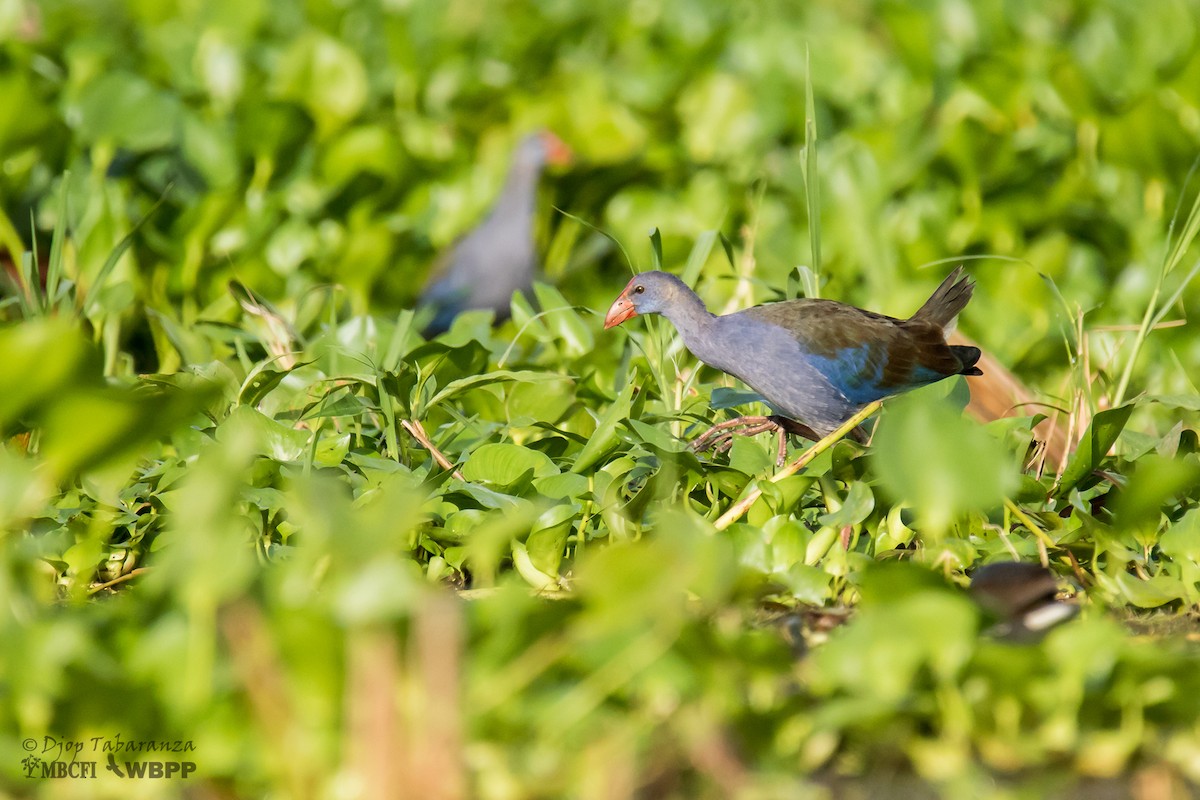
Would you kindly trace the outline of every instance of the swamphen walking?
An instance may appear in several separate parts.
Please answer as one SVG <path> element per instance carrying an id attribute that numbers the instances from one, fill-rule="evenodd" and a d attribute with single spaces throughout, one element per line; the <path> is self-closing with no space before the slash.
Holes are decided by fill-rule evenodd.
<path id="1" fill-rule="evenodd" d="M 612 305 L 604 321 L 607 330 L 638 314 L 663 314 L 675 325 L 690 352 L 702 362 L 738 378 L 759 393 L 779 413 L 770 417 L 742 417 L 713 427 L 693 443 L 694 449 L 729 449 L 734 433 L 753 434 L 771 430 L 779 431 L 779 464 L 785 458 L 785 430 L 816 440 L 832 432 L 868 403 L 957 375 L 981 375 L 975 364 L 982 354 L 977 347 L 946 344 L 946 335 L 956 317 L 970 299 L 974 285 L 960 267 L 951 273 L 914 315 L 905 321 L 825 299 L 798 299 L 762 305 L 721 316 L 710 314 L 703 302 L 679 277 L 656 270 L 636 275 Z M 864 433 L 857 429 L 854 435 L 862 441 Z"/>
<path id="2" fill-rule="evenodd" d="M 435 314 L 422 333 L 429 338 L 446 331 L 458 313 L 473 309 L 493 309 L 497 323 L 509 318 L 512 293 L 531 289 L 537 264 L 533 232 L 533 222 L 539 177 L 545 164 L 566 164 L 572 156 L 568 147 L 552 133 L 543 131 L 525 136 L 516 149 L 507 179 L 488 216 L 474 229 L 458 241 L 434 271 L 418 300 L 418 307 L 431 307 Z"/>

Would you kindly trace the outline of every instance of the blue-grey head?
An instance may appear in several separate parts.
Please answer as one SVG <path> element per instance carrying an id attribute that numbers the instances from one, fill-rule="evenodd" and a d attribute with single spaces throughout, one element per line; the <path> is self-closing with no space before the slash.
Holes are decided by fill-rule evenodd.
<path id="1" fill-rule="evenodd" d="M 519 142 L 514 155 L 514 165 L 531 170 L 538 170 L 545 164 L 560 166 L 570 164 L 573 154 L 569 147 L 554 134 L 546 130 L 541 130 L 527 135 Z"/>
<path id="2" fill-rule="evenodd" d="M 671 274 L 660 271 L 647 271 L 634 276 L 609 309 L 604 325 L 606 329 L 616 326 L 633 316 L 651 314 L 662 314 L 668 309 L 686 302 L 693 302 L 694 294 L 681 279 Z"/>

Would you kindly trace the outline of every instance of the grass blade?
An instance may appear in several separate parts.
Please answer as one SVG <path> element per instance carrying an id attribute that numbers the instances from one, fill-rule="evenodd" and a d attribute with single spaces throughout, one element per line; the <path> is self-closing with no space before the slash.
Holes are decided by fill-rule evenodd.
<path id="1" fill-rule="evenodd" d="M 812 79 L 810 54 L 806 46 L 805 111 L 805 155 L 802 172 L 804 177 L 806 202 L 809 214 L 809 221 L 811 256 L 811 271 L 801 271 L 801 278 L 806 298 L 819 298 L 819 275 L 821 267 L 821 245 L 820 230 L 821 226 L 818 153 L 817 148 L 818 134 L 815 111 L 815 102 Z"/>
<path id="2" fill-rule="evenodd" d="M 1200 192 L 1194 199 L 1179 238 L 1172 242 L 1176 222 L 1183 205 L 1177 205 L 1168 233 L 1168 250 L 1134 340 L 1133 345 L 1124 365 L 1112 402 L 1112 406 L 1119 406 L 1124 402 L 1134 369 L 1146 339 L 1158 319 L 1173 303 L 1168 303 L 1160 310 L 1159 299 L 1166 277 L 1182 261 L 1200 233 Z M 1181 191 L 1181 201 L 1200 162 L 1199 157 L 1189 170 Z M 1182 286 L 1187 285 L 1195 274 L 1194 269 Z"/>
<path id="3" fill-rule="evenodd" d="M 147 213 L 141 217 L 133 227 L 121 240 L 111 252 L 92 283 L 85 297 L 82 307 L 85 313 L 87 309 L 92 307 L 108 276 L 115 267 L 119 260 L 132 244 L 135 236 L 144 224 L 153 216 L 166 200 L 173 188 L 173 184 L 168 184 L 159 198 Z"/>
<path id="4" fill-rule="evenodd" d="M 70 175 L 69 171 L 64 173 L 61 181 L 56 223 L 53 231 L 46 278 L 45 295 L 47 306 L 55 305 L 58 298 L 58 288 L 63 272 L 64 247 L 66 236 L 68 213 L 68 190 Z"/>

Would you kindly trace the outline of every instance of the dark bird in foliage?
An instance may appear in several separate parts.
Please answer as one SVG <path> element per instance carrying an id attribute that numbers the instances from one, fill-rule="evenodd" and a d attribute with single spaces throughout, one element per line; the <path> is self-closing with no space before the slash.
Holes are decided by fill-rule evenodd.
<path id="1" fill-rule="evenodd" d="M 995 624 L 988 630 L 992 635 L 1014 641 L 1033 641 L 1039 638 L 1048 630 L 1078 613 L 1078 606 L 1058 599 L 1058 582 L 1053 573 L 1038 564 L 1019 562 L 999 562 L 986 565 L 975 572 L 970 585 L 970 594 L 994 618 Z"/>
<path id="2" fill-rule="evenodd" d="M 418 306 L 433 309 L 433 316 L 422 333 L 428 338 L 446 331 L 459 313 L 475 309 L 492 309 L 498 322 L 508 319 L 513 292 L 530 290 L 537 266 L 533 227 L 538 181 L 545 164 L 561 165 L 570 162 L 571 152 L 563 142 L 551 133 L 543 131 L 525 136 L 516 149 L 507 179 L 487 217 L 476 227 L 457 242 L 433 271 L 418 300 Z"/>
<path id="3" fill-rule="evenodd" d="M 702 362 L 740 379 L 761 395 L 778 413 L 769 417 L 742 417 L 713 427 L 692 444 L 697 449 L 729 449 L 734 433 L 751 434 L 778 430 L 780 464 L 785 456 L 785 431 L 816 440 L 834 431 L 866 404 L 950 377 L 982 374 L 975 365 L 982 353 L 977 347 L 946 344 L 947 331 L 971 297 L 974 285 L 960 267 L 951 273 L 912 317 L 902 320 L 825 299 L 798 299 L 758 306 L 722 316 L 713 315 L 695 293 L 677 277 L 657 270 L 636 275 L 608 310 L 604 328 L 611 328 L 638 314 L 664 314 L 678 330 L 687 348 Z M 865 434 L 856 428 L 855 437 L 863 441 Z"/>

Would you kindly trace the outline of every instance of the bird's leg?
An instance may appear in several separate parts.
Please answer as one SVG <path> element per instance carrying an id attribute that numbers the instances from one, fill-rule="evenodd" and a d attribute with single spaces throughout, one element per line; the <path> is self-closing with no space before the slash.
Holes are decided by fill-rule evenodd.
<path id="1" fill-rule="evenodd" d="M 769 417 L 761 416 L 742 416 L 713 426 L 694 440 L 691 444 L 691 449 L 697 452 L 713 449 L 720 453 L 728 450 L 735 435 L 752 435 L 777 428 L 778 424 L 772 421 Z"/>
<path id="2" fill-rule="evenodd" d="M 696 452 L 712 449 L 716 452 L 725 452 L 729 450 L 736 435 L 748 436 L 775 430 L 778 434 L 777 465 L 782 466 L 786 461 L 786 436 L 790 433 L 818 442 L 822 437 L 807 425 L 780 415 L 769 416 L 743 416 L 714 425 L 692 442 L 691 447 Z"/>
<path id="3" fill-rule="evenodd" d="M 730 449 L 735 436 L 739 435 L 748 436 L 774 430 L 778 433 L 777 466 L 786 462 L 786 434 L 791 433 L 817 441 L 821 438 L 809 427 L 801 423 L 779 415 L 766 416 L 745 416 L 714 425 L 692 442 L 691 447 L 696 452 L 712 449 L 717 452 L 724 452 Z"/>
<path id="4" fill-rule="evenodd" d="M 786 463 L 787 451 L 787 434 L 791 433 L 813 441 L 819 441 L 821 437 L 807 425 L 780 415 L 772 415 L 769 419 L 776 425 L 779 439 L 777 457 L 777 466 L 781 467 Z"/>

